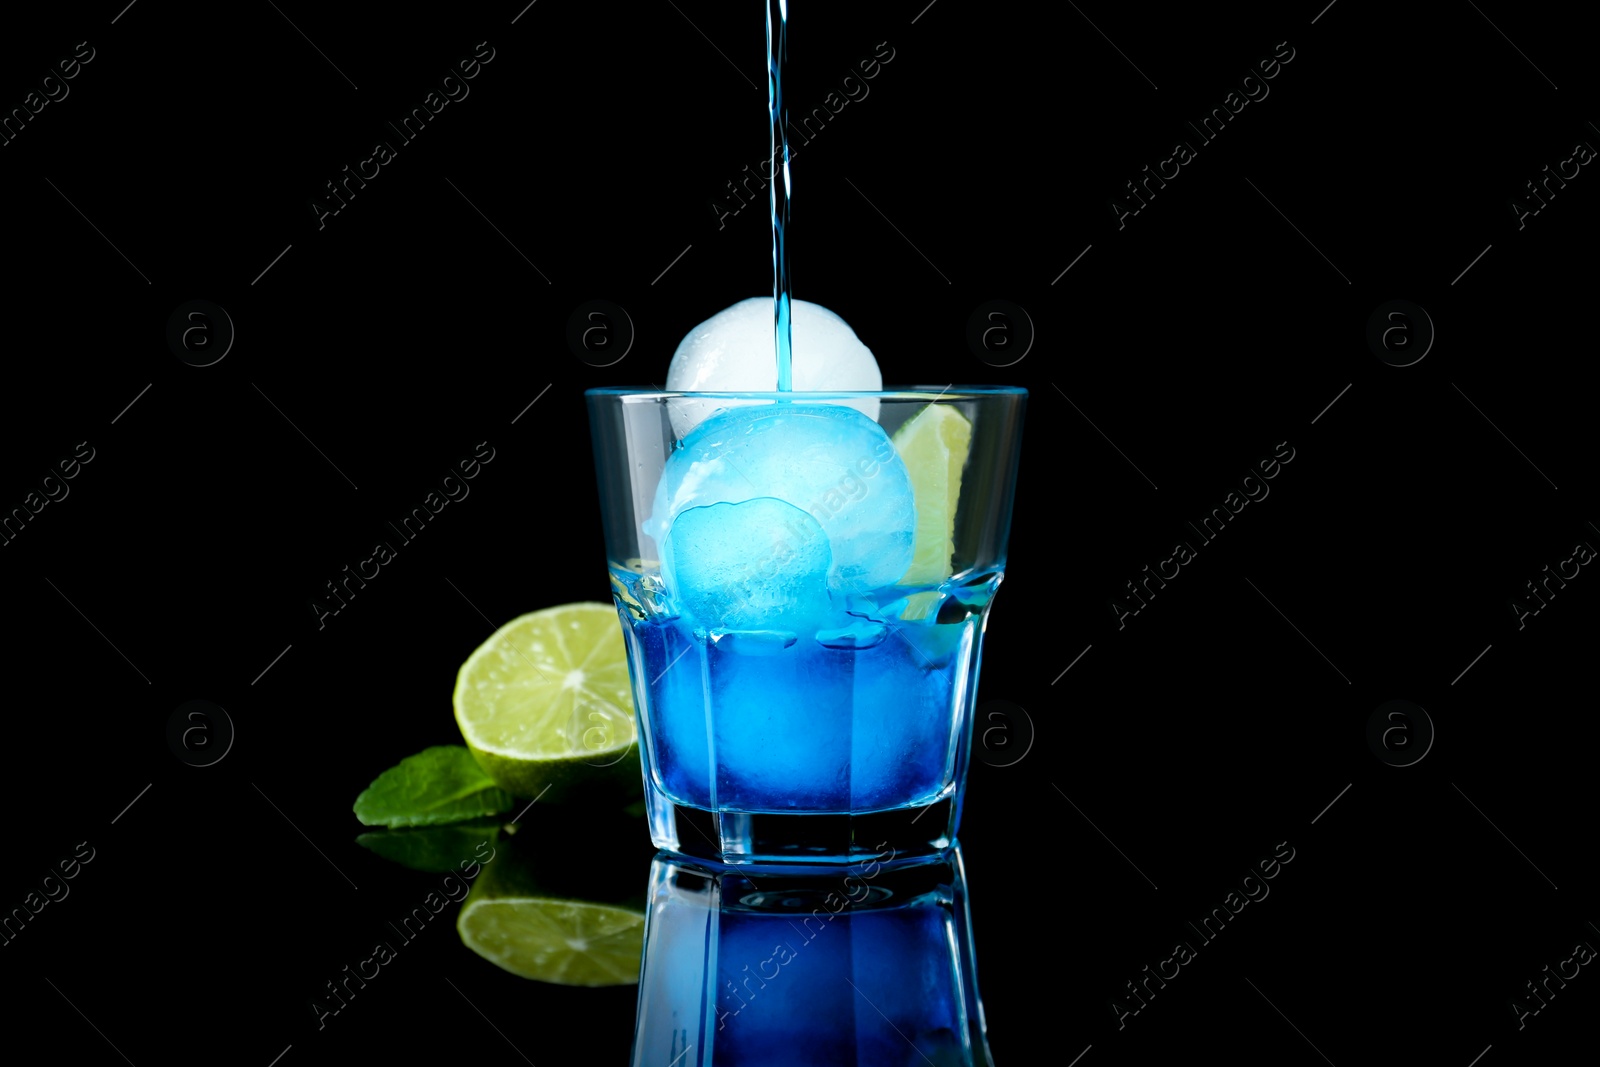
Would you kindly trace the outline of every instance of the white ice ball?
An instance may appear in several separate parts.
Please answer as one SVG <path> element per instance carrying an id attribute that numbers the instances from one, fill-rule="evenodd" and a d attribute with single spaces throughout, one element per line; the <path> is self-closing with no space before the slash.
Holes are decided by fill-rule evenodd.
<path id="1" fill-rule="evenodd" d="M 738 302 L 694 327 L 681 341 L 671 361 L 665 385 L 668 392 L 771 392 L 777 390 L 772 297 L 755 297 Z M 882 376 L 875 357 L 840 316 L 816 303 L 791 300 L 792 385 L 795 392 L 882 391 Z M 732 401 L 678 400 L 669 403 L 674 431 L 680 438 L 717 408 L 738 406 Z M 880 404 L 876 399 L 852 401 L 849 405 L 876 421 Z"/>

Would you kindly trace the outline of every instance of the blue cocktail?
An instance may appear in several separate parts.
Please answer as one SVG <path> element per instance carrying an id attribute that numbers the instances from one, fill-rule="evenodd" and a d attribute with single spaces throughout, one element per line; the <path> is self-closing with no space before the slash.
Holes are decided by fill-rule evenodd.
<path id="1" fill-rule="evenodd" d="M 886 848 L 873 860 L 826 875 L 783 870 L 757 875 L 753 869 L 690 865 L 663 855 L 653 864 L 632 1067 L 800 1067 L 823 1063 L 867 1067 L 932 1064 L 936 1067 L 986 1067 L 990 1062 L 976 976 L 961 854 L 953 849 L 904 866 Z"/>
<path id="2" fill-rule="evenodd" d="M 613 589 L 626 637 L 642 746 L 652 836 L 659 847 L 729 862 L 780 860 L 849 862 L 885 842 L 900 852 L 943 848 L 954 839 L 967 763 L 984 620 L 1002 574 L 1025 391 L 1018 389 L 953 389 L 870 393 L 692 394 L 591 390 L 589 396 Z"/>

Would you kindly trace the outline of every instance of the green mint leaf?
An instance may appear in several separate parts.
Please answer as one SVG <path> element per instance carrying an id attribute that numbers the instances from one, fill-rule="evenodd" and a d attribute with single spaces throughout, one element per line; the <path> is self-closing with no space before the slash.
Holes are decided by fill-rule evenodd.
<path id="1" fill-rule="evenodd" d="M 380 775 L 356 800 L 352 810 L 363 825 L 403 827 L 447 824 L 507 812 L 515 805 L 514 797 L 495 786 L 492 780 L 483 772 L 465 746 L 434 746 L 407 758 Z"/>
<path id="2" fill-rule="evenodd" d="M 501 832 L 499 819 L 482 818 L 449 825 L 365 832 L 356 838 L 357 843 L 385 858 L 416 870 L 432 873 L 458 873 L 495 855 L 495 846 Z"/>

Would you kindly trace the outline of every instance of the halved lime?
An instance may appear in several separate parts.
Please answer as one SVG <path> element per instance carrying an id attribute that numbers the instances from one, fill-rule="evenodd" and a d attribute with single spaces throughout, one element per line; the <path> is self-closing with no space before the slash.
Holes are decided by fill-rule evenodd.
<path id="1" fill-rule="evenodd" d="M 467 901 L 456 922 L 461 941 L 483 958 L 520 977 L 564 985 L 594 987 L 637 983 L 643 946 L 644 914 L 613 906 L 579 901 L 516 897 Z"/>
<path id="2" fill-rule="evenodd" d="M 956 509 L 960 496 L 962 473 L 971 449 L 972 423 L 952 405 L 932 403 L 897 429 L 892 440 L 909 473 L 917 514 L 911 566 L 901 580 L 901 585 L 936 585 L 952 574 Z"/>
<path id="3" fill-rule="evenodd" d="M 517 796 L 555 801 L 590 792 L 623 801 L 640 791 L 641 781 L 626 653 L 616 610 L 608 604 L 575 603 L 526 614 L 501 627 L 468 658 L 459 671 L 453 698 L 456 719 L 468 748 L 494 783 Z"/>

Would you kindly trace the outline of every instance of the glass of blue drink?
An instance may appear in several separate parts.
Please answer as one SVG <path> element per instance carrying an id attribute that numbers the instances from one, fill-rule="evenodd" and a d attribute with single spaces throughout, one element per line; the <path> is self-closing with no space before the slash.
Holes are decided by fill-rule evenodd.
<path id="1" fill-rule="evenodd" d="M 798 1067 L 824 1063 L 852 1067 L 991 1067 L 975 967 L 962 858 L 954 848 L 904 864 L 888 849 L 851 868 L 772 870 L 704 864 L 660 854 L 652 868 L 632 1067 Z"/>
<path id="2" fill-rule="evenodd" d="M 950 388 L 875 392 L 684 393 L 597 389 L 587 392 L 612 588 L 626 641 L 639 732 L 650 830 L 656 847 L 727 863 L 780 861 L 850 863 L 887 845 L 902 853 L 946 848 L 956 837 L 969 756 L 984 623 L 1003 570 L 1026 392 L 1019 388 Z"/>

